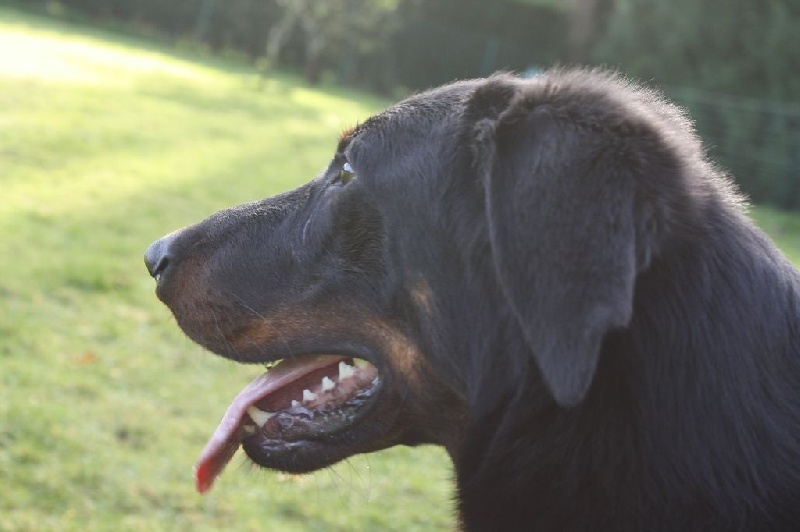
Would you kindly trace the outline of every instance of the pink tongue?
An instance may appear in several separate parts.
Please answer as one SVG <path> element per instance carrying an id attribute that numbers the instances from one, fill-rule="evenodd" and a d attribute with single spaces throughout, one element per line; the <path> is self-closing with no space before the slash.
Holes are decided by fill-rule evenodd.
<path id="1" fill-rule="evenodd" d="M 201 493 L 206 493 L 238 449 L 242 441 L 248 434 L 244 429 L 243 421 L 247 408 L 266 396 L 311 372 L 338 362 L 347 358 L 342 356 L 320 355 L 313 357 L 304 357 L 282 361 L 267 372 L 259 376 L 243 389 L 230 405 L 216 430 L 204 448 L 195 468 L 196 490 Z"/>

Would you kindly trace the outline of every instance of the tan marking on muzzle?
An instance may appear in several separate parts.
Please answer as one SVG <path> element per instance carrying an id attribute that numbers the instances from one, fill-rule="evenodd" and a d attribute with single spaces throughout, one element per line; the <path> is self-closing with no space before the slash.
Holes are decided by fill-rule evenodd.
<path id="1" fill-rule="evenodd" d="M 271 317 L 255 318 L 247 325 L 238 329 L 235 338 L 229 339 L 234 348 L 239 349 L 252 348 L 285 341 L 304 330 L 314 325 L 301 316 L 284 313 L 279 313 L 279 317 Z"/>
<path id="2" fill-rule="evenodd" d="M 405 376 L 409 384 L 414 388 L 419 387 L 421 374 L 424 369 L 425 360 L 415 342 L 404 334 L 385 322 L 373 319 L 361 324 L 372 338 L 374 342 L 378 344 L 385 359 L 397 372 Z"/>
<path id="3" fill-rule="evenodd" d="M 348 309 L 322 309 L 315 311 L 299 312 L 295 310 L 291 311 L 277 311 L 253 320 L 237 330 L 236 338 L 228 338 L 234 348 L 241 349 L 278 345 L 284 342 L 291 344 L 294 339 L 311 335 L 321 338 L 333 334 L 339 338 L 350 337 L 355 342 L 377 350 L 376 356 L 380 356 L 412 382 L 417 382 L 424 359 L 413 341 L 386 322 L 377 318 L 360 315 L 358 310 Z"/>

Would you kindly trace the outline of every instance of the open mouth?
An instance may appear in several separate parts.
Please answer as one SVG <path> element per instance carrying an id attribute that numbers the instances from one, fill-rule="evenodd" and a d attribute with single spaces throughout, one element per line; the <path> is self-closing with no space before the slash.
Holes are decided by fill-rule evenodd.
<path id="1" fill-rule="evenodd" d="M 196 488 L 201 493 L 207 492 L 241 445 L 276 456 L 292 453 L 305 442 L 328 438 L 351 427 L 361 419 L 373 403 L 381 383 L 377 368 L 363 359 L 334 355 L 315 355 L 283 360 L 275 364 L 245 387 L 233 401 L 201 454 L 195 470 Z"/>

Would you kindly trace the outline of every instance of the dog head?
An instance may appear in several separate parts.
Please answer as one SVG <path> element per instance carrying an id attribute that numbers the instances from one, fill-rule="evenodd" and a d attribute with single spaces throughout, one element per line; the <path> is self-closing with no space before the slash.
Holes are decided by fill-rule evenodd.
<path id="1" fill-rule="evenodd" d="M 215 353 L 250 364 L 282 361 L 237 396 L 205 451 L 198 468 L 198 488 L 207 489 L 241 443 L 252 461 L 267 467 L 296 472 L 315 470 L 354 454 L 400 444 L 439 443 L 457 456 L 470 424 L 523 397 L 556 408 L 576 407 L 589 395 L 604 339 L 611 330 L 625 327 L 631 319 L 636 278 L 668 242 L 672 227 L 683 222 L 708 192 L 684 180 L 684 164 L 704 164 L 698 144 L 678 140 L 689 127 L 681 113 L 650 92 L 633 88 L 605 72 L 556 71 L 528 81 L 504 75 L 484 80 L 460 82 L 411 97 L 344 134 L 326 170 L 304 186 L 284 194 L 217 213 L 205 221 L 162 238 L 147 249 L 146 262 L 157 283 L 157 293 L 189 337 Z"/>

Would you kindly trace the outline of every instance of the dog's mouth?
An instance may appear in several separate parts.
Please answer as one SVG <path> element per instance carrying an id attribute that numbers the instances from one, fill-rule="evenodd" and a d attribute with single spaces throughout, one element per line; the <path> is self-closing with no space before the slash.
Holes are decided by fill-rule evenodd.
<path id="1" fill-rule="evenodd" d="M 195 469 L 196 489 L 202 493 L 207 492 L 241 445 L 257 463 L 256 456 L 279 460 L 289 458 L 309 443 L 327 441 L 361 421 L 374 403 L 381 385 L 377 368 L 363 359 L 336 355 L 310 355 L 279 361 L 245 387 L 233 401 L 203 451 Z"/>

